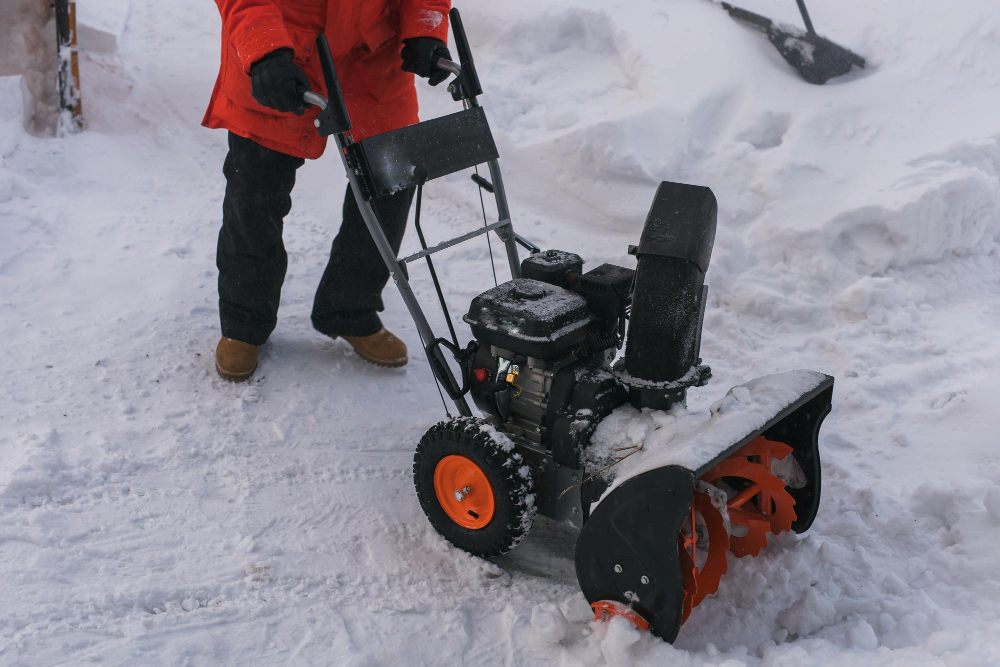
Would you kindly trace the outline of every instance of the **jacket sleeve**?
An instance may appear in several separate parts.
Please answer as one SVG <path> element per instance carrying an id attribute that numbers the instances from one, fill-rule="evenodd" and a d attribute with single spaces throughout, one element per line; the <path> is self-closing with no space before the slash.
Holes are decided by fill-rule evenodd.
<path id="1" fill-rule="evenodd" d="M 223 30 L 236 49 L 244 69 L 248 74 L 252 64 L 265 55 L 280 48 L 294 49 L 286 28 L 281 12 L 272 0 L 216 0 L 223 23 Z"/>
<path id="2" fill-rule="evenodd" d="M 401 0 L 400 8 L 401 38 L 406 39 L 417 37 L 434 37 L 444 42 L 448 42 L 448 14 L 451 4 L 451 0 Z"/>

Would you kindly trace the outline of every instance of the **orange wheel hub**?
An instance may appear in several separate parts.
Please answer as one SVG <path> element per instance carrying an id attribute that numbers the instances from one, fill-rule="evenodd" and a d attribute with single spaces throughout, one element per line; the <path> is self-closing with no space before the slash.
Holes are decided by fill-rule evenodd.
<path id="1" fill-rule="evenodd" d="M 449 518 L 462 527 L 474 530 L 482 529 L 490 523 L 495 511 L 495 502 L 492 488 L 483 470 L 468 458 L 458 455 L 449 455 L 439 460 L 434 473 L 434 486 L 437 499 L 440 505 Z"/>

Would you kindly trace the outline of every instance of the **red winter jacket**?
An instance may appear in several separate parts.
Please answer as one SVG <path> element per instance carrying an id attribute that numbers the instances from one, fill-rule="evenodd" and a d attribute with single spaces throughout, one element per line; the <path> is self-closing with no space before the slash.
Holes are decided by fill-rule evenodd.
<path id="1" fill-rule="evenodd" d="M 221 69 L 202 125 L 211 128 L 224 128 L 277 151 L 304 158 L 318 158 L 324 151 L 327 139 L 319 137 L 312 122 L 320 111 L 313 106 L 302 116 L 274 111 L 257 103 L 251 95 L 250 65 L 278 48 L 292 48 L 295 62 L 306 72 L 313 90 L 327 95 L 315 46 L 316 35 L 326 33 L 352 122 L 355 141 L 417 122 L 418 107 L 413 74 L 400 70 L 402 39 L 429 35 L 446 42 L 450 0 L 216 0 L 223 22 Z"/>

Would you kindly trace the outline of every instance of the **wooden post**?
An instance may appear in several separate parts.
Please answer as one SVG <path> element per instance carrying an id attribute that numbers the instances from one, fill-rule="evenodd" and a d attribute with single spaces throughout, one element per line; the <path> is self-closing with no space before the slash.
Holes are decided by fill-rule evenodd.
<path id="1" fill-rule="evenodd" d="M 60 130 L 74 132 L 82 130 L 83 124 L 77 39 L 75 0 L 54 0 L 58 46 L 58 82 L 61 108 L 59 125 Z"/>

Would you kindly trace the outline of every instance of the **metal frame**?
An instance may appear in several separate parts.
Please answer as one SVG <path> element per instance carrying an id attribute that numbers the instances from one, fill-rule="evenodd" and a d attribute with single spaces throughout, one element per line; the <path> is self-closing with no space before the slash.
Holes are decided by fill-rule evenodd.
<path id="1" fill-rule="evenodd" d="M 538 247 L 514 233 L 498 158 L 486 162 L 491 176 L 492 188 L 500 220 L 476 230 L 459 236 L 402 259 L 397 257 L 383 231 L 370 201 L 365 198 L 361 175 L 349 161 L 347 148 L 355 142 L 350 133 L 350 118 L 345 118 L 338 131 L 334 132 L 338 150 L 348 179 L 365 223 L 415 324 L 427 355 L 435 355 L 437 363 L 444 371 L 454 391 L 460 387 L 439 346 L 430 346 L 437 338 L 412 290 L 403 265 L 489 232 L 494 231 L 504 243 L 512 279 L 520 278 L 520 263 L 517 246 L 519 242 L 534 253 Z M 330 104 L 328 99 L 314 92 L 305 92 L 302 99 L 326 112 Z M 462 64 L 440 58 L 437 67 L 461 77 Z M 453 399 L 457 412 L 463 416 L 471 416 L 472 412 L 464 395 Z M 339 82 L 336 82 L 331 59 L 330 66 L 333 82 L 329 81 L 327 88 L 339 95 Z M 479 107 L 475 94 L 461 100 L 466 108 Z M 340 99 L 340 110 L 346 117 L 346 109 Z M 455 94 L 454 82 L 448 89 Z M 321 127 L 321 120 L 317 119 L 317 127 Z"/>

